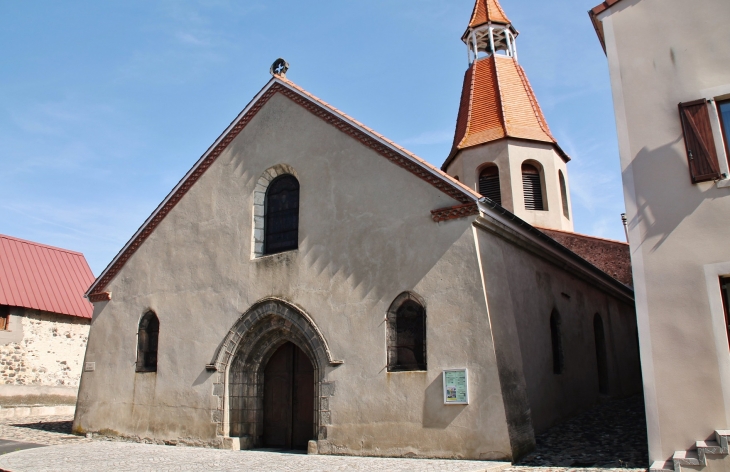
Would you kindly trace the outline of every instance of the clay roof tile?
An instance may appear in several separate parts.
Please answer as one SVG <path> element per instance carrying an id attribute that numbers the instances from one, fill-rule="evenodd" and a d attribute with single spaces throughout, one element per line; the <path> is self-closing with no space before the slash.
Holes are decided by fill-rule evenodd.
<path id="1" fill-rule="evenodd" d="M 511 23 L 498 1 L 499 0 L 477 0 L 469 23 L 469 28 L 474 28 L 490 22 L 492 23 L 509 24 Z"/>

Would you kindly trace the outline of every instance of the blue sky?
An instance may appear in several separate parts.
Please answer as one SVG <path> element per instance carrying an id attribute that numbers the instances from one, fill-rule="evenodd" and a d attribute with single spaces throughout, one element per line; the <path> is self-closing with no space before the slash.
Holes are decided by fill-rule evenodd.
<path id="1" fill-rule="evenodd" d="M 266 82 L 270 64 L 281 55 L 291 64 L 287 78 L 439 167 L 450 150 L 467 53 L 460 38 L 471 14 L 473 0 L 226 1 L 160 0 L 63 1 L 38 0 L 31 2 L 0 1 L 0 164 L 0 233 L 83 252 L 97 276 L 176 183 Z M 625 239 L 619 216 L 624 208 L 607 62 L 586 13 L 599 0 L 502 0 L 503 7 L 521 35 L 517 38 L 520 63 L 525 68 L 554 135 L 571 158 L 569 173 L 576 231 L 621 240 Z"/>

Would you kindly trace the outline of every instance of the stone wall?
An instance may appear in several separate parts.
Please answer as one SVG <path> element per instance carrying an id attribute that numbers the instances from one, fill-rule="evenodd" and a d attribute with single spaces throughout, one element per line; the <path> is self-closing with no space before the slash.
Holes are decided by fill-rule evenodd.
<path id="1" fill-rule="evenodd" d="M 0 333 L 0 385 L 51 386 L 78 387 L 89 330 L 90 320 L 81 318 L 22 308 L 11 308 L 8 330 Z"/>

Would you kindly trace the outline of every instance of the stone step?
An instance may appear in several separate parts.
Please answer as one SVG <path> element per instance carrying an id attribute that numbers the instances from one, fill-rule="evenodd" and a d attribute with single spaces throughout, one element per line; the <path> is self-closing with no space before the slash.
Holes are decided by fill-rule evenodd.
<path id="1" fill-rule="evenodd" d="M 673 461 L 657 461 L 651 464 L 650 468 L 650 472 L 674 472 L 674 466 Z"/>
<path id="2" fill-rule="evenodd" d="M 705 465 L 700 463 L 699 455 L 697 451 L 676 451 L 673 456 L 674 470 L 677 472 L 681 472 L 681 466 L 694 466 Z"/>
<path id="3" fill-rule="evenodd" d="M 715 441 L 697 441 L 696 446 L 700 462 L 703 466 L 707 464 L 706 455 L 716 455 L 725 453 L 719 443 Z"/>
<path id="4" fill-rule="evenodd" d="M 730 440 L 730 430 L 715 430 L 715 436 L 716 440 L 724 451 L 723 453 L 727 454 L 730 452 L 728 448 L 728 444 Z"/>
<path id="5" fill-rule="evenodd" d="M 31 406 L 22 406 L 0 407 L 0 418 L 16 418 L 38 416 L 74 415 L 75 410 L 75 405 L 33 405 Z"/>

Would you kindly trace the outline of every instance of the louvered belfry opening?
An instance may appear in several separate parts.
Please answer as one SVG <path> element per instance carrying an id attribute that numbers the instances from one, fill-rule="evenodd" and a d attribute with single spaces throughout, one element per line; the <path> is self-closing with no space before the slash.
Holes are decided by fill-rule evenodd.
<path id="1" fill-rule="evenodd" d="M 542 185 L 540 173 L 534 165 L 528 164 L 522 164 L 522 174 L 524 198 L 526 210 L 544 210 L 544 208 Z"/>
<path id="2" fill-rule="evenodd" d="M 392 372 L 405 371 L 422 371 L 427 369 L 426 360 L 426 312 L 423 303 L 417 295 L 406 292 L 397 297 L 388 311 L 388 371 Z"/>
<path id="3" fill-rule="evenodd" d="M 299 198 L 300 186 L 298 180 L 292 175 L 286 174 L 278 177 L 272 181 L 267 190 L 264 208 L 265 217 L 264 232 L 264 254 L 274 254 L 298 248 Z"/>
<path id="4" fill-rule="evenodd" d="M 480 172 L 479 179 L 479 193 L 483 196 L 488 198 L 494 202 L 500 205 L 502 204 L 501 197 L 501 191 L 499 177 L 499 170 L 496 165 L 492 165 L 485 168 Z"/>
<path id="5" fill-rule="evenodd" d="M 159 331 L 159 321 L 155 313 L 150 311 L 145 314 L 140 321 L 138 333 L 138 347 L 136 369 L 137 372 L 157 372 L 157 366 L 158 343 Z"/>

